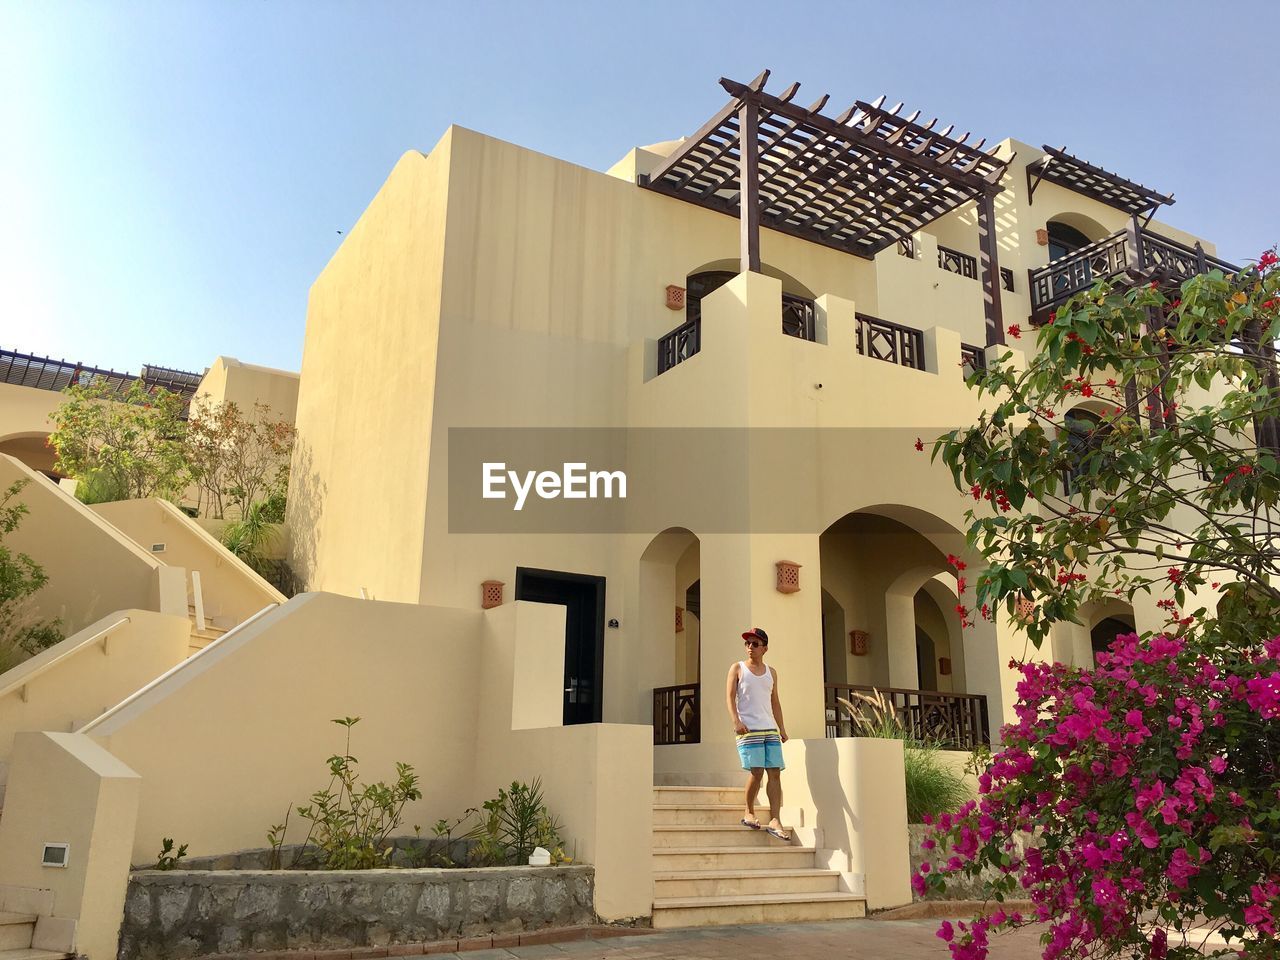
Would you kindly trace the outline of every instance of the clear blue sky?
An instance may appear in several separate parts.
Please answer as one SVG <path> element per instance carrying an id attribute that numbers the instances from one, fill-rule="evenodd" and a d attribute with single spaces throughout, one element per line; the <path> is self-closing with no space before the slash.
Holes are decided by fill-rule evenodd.
<path id="1" fill-rule="evenodd" d="M 0 346 L 123 369 L 154 363 L 200 370 L 219 354 L 295 370 L 300 362 L 308 288 L 400 155 L 409 148 L 429 149 L 451 122 L 603 170 L 632 146 L 687 135 L 725 101 L 718 76 L 748 80 L 767 65 L 781 85 L 799 79 L 805 103 L 829 91 L 834 109 L 883 94 L 994 140 L 1006 137 L 1056 145 L 1178 198 L 1164 219 L 1213 240 L 1230 260 L 1248 259 L 1280 239 L 1277 8 L 1274 4 L 1093 2 L 943 3 L 677 2 L 265 2 L 0 1 Z"/>

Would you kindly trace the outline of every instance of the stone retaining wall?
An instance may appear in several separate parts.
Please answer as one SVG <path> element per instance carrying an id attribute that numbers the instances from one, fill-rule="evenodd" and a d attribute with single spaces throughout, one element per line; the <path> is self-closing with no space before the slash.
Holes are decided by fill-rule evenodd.
<path id="1" fill-rule="evenodd" d="M 141 871 L 131 875 L 120 936 L 119 960 L 168 960 L 255 950 L 316 949 L 411 943 L 593 922 L 593 868 L 589 866 L 340 871 Z"/>

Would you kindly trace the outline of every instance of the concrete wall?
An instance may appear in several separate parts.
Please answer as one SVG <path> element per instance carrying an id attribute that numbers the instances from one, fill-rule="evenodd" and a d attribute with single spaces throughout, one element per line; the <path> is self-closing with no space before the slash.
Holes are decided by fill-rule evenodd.
<path id="1" fill-rule="evenodd" d="M 193 399 L 196 403 L 203 399 L 210 403 L 235 402 L 245 415 L 251 415 L 256 403 L 264 403 L 270 407 L 272 416 L 293 423 L 296 415 L 300 377 L 298 373 L 249 364 L 231 357 L 218 356 L 206 373 Z"/>
<path id="2" fill-rule="evenodd" d="M 94 960 L 114 960 L 127 882 L 140 782 L 135 773 L 88 738 L 78 734 L 37 732 L 19 734 L 15 743 L 13 775 L 6 794 L 4 815 L 0 822 L 0 884 L 53 890 L 53 916 L 75 921 L 73 952 Z M 42 867 L 43 845 L 48 842 L 68 843 L 67 867 Z"/>
<path id="3" fill-rule="evenodd" d="M 152 498 L 94 505 L 91 509 L 109 522 L 154 557 L 167 565 L 185 568 L 190 586 L 190 572 L 200 572 L 205 615 L 217 626 L 229 629 L 271 603 L 284 603 L 286 598 L 225 547 L 199 524 L 165 501 Z M 152 553 L 151 546 L 164 543 L 163 553 Z"/>
<path id="4" fill-rule="evenodd" d="M 44 442 L 55 427 L 50 414 L 62 403 L 62 394 L 58 392 L 0 383 L 0 454 L 12 455 L 34 470 L 51 472 L 56 458 L 55 454 Z"/>
<path id="5" fill-rule="evenodd" d="M 186 605 L 161 591 L 163 564 L 91 510 L 11 457 L 0 456 L 0 490 L 21 479 L 30 481 L 19 496 L 31 511 L 16 531 L 6 537 L 6 545 L 16 552 L 25 552 L 43 567 L 50 580 L 34 597 L 41 617 L 61 619 L 64 633 L 71 634 L 111 612 L 123 609 L 146 609 L 186 616 Z"/>
<path id="6" fill-rule="evenodd" d="M 74 731 L 186 658 L 190 641 L 190 623 L 186 618 L 134 609 L 116 611 L 0 676 L 0 800 L 3 796 L 15 734 L 36 731 Z"/>

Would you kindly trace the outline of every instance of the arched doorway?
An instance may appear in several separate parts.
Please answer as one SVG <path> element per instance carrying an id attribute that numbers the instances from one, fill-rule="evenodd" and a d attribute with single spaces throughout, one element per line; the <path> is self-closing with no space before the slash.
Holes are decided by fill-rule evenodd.
<path id="1" fill-rule="evenodd" d="M 0 454 L 5 454 L 13 457 L 31 469 L 39 472 L 56 481 L 64 476 L 55 469 L 57 458 L 56 451 L 49 444 L 49 433 L 32 432 L 13 435 L 0 440 Z"/>
<path id="2" fill-rule="evenodd" d="M 964 688 L 965 642 L 960 630 L 956 576 L 937 540 L 959 551 L 962 538 L 942 521 L 916 511 L 886 507 L 855 512 L 838 519 L 820 537 L 824 624 L 823 631 L 829 734 L 850 736 L 853 732 L 836 700 L 874 691 L 890 698 L 901 720 L 914 734 L 967 748 L 989 736 L 985 697 L 968 696 Z M 842 629 L 838 633 L 831 627 L 838 611 Z"/>
<path id="3" fill-rule="evenodd" d="M 686 528 L 669 528 L 653 538 L 640 557 L 640 593 L 641 615 L 639 643 L 632 657 L 632 676 L 636 678 L 636 722 L 653 722 L 655 744 L 693 743 L 700 742 L 700 630 L 701 620 L 700 541 Z"/>

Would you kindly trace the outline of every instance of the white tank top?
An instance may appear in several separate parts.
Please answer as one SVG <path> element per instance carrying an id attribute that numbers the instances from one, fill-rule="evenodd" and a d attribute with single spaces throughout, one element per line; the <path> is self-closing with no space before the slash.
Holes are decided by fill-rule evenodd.
<path id="1" fill-rule="evenodd" d="M 736 705 L 740 719 L 749 731 L 770 730 L 778 729 L 772 713 L 772 695 L 774 683 L 773 672 L 767 666 L 764 674 L 760 676 L 753 674 L 747 662 L 743 661 L 739 663 L 739 674 L 736 695 Z"/>

